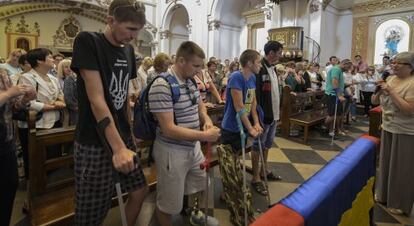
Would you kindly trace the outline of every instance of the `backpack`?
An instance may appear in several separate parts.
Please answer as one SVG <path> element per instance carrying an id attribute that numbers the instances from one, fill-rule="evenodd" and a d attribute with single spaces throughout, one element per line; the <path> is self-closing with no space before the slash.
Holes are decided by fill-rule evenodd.
<path id="1" fill-rule="evenodd" d="M 171 91 L 172 95 L 172 99 L 173 105 L 179 101 L 180 95 L 180 88 L 179 84 L 177 80 L 173 75 L 166 73 L 162 73 L 151 81 L 140 94 L 139 98 L 136 101 L 134 107 L 134 112 L 133 133 L 136 138 L 143 140 L 154 140 L 156 132 L 157 122 L 150 111 L 149 107 L 148 98 L 149 92 L 152 85 L 158 78 L 163 78 L 170 86 Z M 197 87 L 195 80 L 192 77 L 191 80 L 196 87 Z M 174 115 L 174 123 L 176 123 L 175 113 Z"/>

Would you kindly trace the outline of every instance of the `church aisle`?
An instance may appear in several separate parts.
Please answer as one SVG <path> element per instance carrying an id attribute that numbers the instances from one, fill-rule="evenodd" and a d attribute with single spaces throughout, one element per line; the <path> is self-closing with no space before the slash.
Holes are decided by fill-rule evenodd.
<path id="1" fill-rule="evenodd" d="M 330 145 L 330 139 L 322 137 L 317 129 L 310 132 L 310 138 L 307 145 L 302 143 L 301 137 L 289 139 L 282 138 L 278 133 L 274 144 L 269 153 L 269 167 L 277 174 L 282 176 L 283 180 L 276 182 L 269 182 L 271 194 L 271 203 L 275 203 L 282 199 L 289 194 L 318 171 L 356 138 L 368 130 L 368 123 L 365 118 L 358 118 L 365 121 L 354 122 L 347 128 L 349 131 L 348 135 L 339 137 L 334 141 L 334 145 Z M 221 226 L 230 226 L 229 214 L 224 203 L 220 201 L 219 195 L 222 190 L 222 184 L 220 180 L 220 175 L 218 167 L 214 167 L 210 173 L 211 180 L 209 205 L 210 211 L 219 221 Z M 376 205 L 374 209 L 374 215 L 376 226 L 391 226 L 414 225 L 414 213 L 409 217 L 396 216 L 388 213 L 385 207 L 381 205 Z M 137 223 L 138 226 L 144 226 L 148 225 L 152 217 L 155 205 L 155 192 L 151 192 L 144 202 L 142 210 Z M 19 189 L 16 199 L 12 220 L 12 225 L 23 226 L 29 225 L 26 215 L 21 213 L 21 208 L 26 192 Z M 109 226 L 118 225 L 120 220 L 118 207 L 110 210 L 103 226 Z M 266 210 L 266 198 L 260 195 L 256 192 L 252 190 L 253 198 L 253 204 L 255 209 Z M 174 226 L 185 226 L 190 224 L 187 218 L 177 214 L 174 218 Z M 248 174 L 248 182 L 252 176 Z M 251 166 L 250 160 L 246 165 Z"/>

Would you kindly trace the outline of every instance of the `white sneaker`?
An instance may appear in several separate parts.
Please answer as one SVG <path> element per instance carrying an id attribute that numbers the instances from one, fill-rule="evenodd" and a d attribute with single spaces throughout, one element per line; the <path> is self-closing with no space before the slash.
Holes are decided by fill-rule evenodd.
<path id="1" fill-rule="evenodd" d="M 190 221 L 191 225 L 196 226 L 205 226 L 205 214 L 200 210 L 196 211 L 192 211 L 191 214 Z M 207 226 L 219 226 L 219 223 L 217 219 L 213 217 L 209 216 L 207 216 Z"/>

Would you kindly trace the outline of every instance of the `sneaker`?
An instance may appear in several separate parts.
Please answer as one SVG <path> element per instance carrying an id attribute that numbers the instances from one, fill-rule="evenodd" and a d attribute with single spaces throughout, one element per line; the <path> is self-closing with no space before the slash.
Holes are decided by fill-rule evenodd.
<path id="1" fill-rule="evenodd" d="M 204 226 L 205 224 L 205 214 L 200 210 L 194 210 L 196 211 L 192 211 L 191 215 L 190 220 L 191 225 L 196 226 Z M 219 224 L 218 220 L 216 218 L 209 216 L 207 216 L 207 226 L 218 226 Z"/>
<path id="2" fill-rule="evenodd" d="M 388 208 L 388 211 L 392 213 L 393 214 L 398 215 L 402 215 L 405 213 L 400 209 L 392 208 Z"/>

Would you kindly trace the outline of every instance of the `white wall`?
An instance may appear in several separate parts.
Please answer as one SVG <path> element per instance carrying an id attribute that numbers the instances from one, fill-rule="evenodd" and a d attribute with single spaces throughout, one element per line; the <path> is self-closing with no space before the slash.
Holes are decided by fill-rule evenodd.
<path id="1" fill-rule="evenodd" d="M 338 16 L 337 23 L 337 32 L 336 37 L 337 35 L 336 44 L 336 51 L 335 55 L 341 59 L 347 59 L 345 58 L 351 59 L 352 50 L 351 45 L 352 47 L 352 35 L 353 19 L 352 12 L 348 11 L 344 11 Z"/>
<path id="2" fill-rule="evenodd" d="M 322 19 L 321 46 L 321 57 L 320 59 L 322 64 L 328 61 L 330 56 L 334 55 L 340 58 L 340 59 L 351 58 L 352 34 L 352 14 L 349 10 L 342 11 L 338 11 L 331 7 L 329 5 L 322 15 Z"/>

